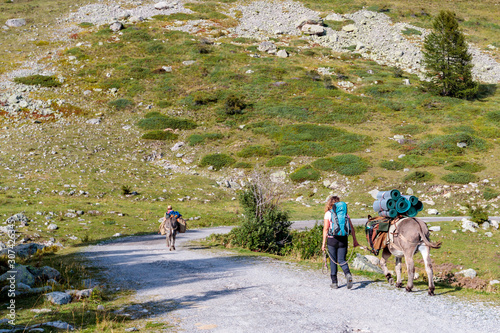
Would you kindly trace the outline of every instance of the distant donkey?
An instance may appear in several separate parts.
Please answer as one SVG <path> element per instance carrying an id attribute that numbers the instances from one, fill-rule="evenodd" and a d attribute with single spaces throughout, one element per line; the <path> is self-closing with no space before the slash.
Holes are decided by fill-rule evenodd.
<path id="1" fill-rule="evenodd" d="M 168 247 L 170 251 L 175 250 L 175 241 L 179 228 L 179 224 L 177 220 L 177 216 L 172 215 L 170 216 L 164 216 L 163 221 L 160 226 L 160 230 L 161 234 L 165 234 L 166 236 L 166 243 L 167 249 Z"/>
<path id="2" fill-rule="evenodd" d="M 386 265 L 387 259 L 393 254 L 396 258 L 396 274 L 397 276 L 396 287 L 402 288 L 402 272 L 401 267 L 402 257 L 404 256 L 407 265 L 408 279 L 406 291 L 411 291 L 413 287 L 414 272 L 415 272 L 413 256 L 418 250 L 422 254 L 428 278 L 429 287 L 428 292 L 429 296 L 434 296 L 434 292 L 435 288 L 433 280 L 433 273 L 430 252 L 431 248 L 437 249 L 441 247 L 441 242 L 433 243 L 429 241 L 429 231 L 425 222 L 417 218 L 410 218 L 408 217 L 400 220 L 391 226 L 389 230 L 388 241 L 388 245 L 383 250 L 380 264 L 387 279 L 390 284 L 394 283 L 393 278 L 389 272 Z M 368 216 L 369 221 L 383 220 L 383 217 L 374 217 Z"/>

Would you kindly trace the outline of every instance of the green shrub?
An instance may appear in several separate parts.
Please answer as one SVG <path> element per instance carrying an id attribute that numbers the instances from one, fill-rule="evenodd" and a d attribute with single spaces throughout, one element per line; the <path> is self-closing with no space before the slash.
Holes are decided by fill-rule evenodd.
<path id="1" fill-rule="evenodd" d="M 247 106 L 243 98 L 244 97 L 233 95 L 235 94 L 232 94 L 227 97 L 226 98 L 224 103 L 225 107 L 225 113 L 229 115 L 241 114 L 246 107 Z"/>
<path id="2" fill-rule="evenodd" d="M 162 108 L 166 108 L 172 106 L 172 102 L 170 101 L 164 100 L 162 100 L 158 102 L 158 107 Z"/>
<path id="3" fill-rule="evenodd" d="M 409 36 L 412 35 L 422 35 L 422 32 L 416 29 L 406 27 L 406 29 L 402 31 L 402 34 Z"/>
<path id="4" fill-rule="evenodd" d="M 269 151 L 268 147 L 258 145 L 256 146 L 252 146 L 246 147 L 239 152 L 238 151 L 237 156 L 241 157 L 246 158 L 257 156 L 260 157 L 269 155 Z"/>
<path id="5" fill-rule="evenodd" d="M 240 205 L 243 209 L 245 213 L 241 226 L 232 229 L 230 233 L 222 236 L 212 237 L 229 246 L 238 246 L 246 248 L 253 251 L 258 251 L 276 254 L 282 254 L 286 244 L 289 240 L 291 223 L 288 219 L 288 214 L 280 209 L 275 200 L 268 200 L 261 196 L 270 193 L 260 186 L 252 185 L 251 187 L 241 192 L 239 196 Z M 263 202 L 264 204 L 258 206 L 258 202 Z"/>
<path id="6" fill-rule="evenodd" d="M 28 85 L 39 85 L 43 87 L 57 87 L 61 86 L 61 84 L 56 77 L 52 76 L 36 75 L 32 75 L 30 76 L 22 77 L 18 77 L 14 79 L 14 82 L 23 84 Z"/>
<path id="7" fill-rule="evenodd" d="M 429 157 L 416 154 L 410 154 L 405 156 L 400 159 L 406 166 L 414 168 L 417 168 L 429 166 L 436 166 L 444 162 L 437 158 Z"/>
<path id="8" fill-rule="evenodd" d="M 334 170 L 338 173 L 346 176 L 350 176 L 359 175 L 367 171 L 370 165 L 363 159 L 357 156 L 349 154 L 343 155 L 332 157 L 332 161 L 334 166 Z"/>
<path id="9" fill-rule="evenodd" d="M 293 159 L 287 156 L 277 156 L 267 162 L 266 165 L 268 167 L 283 167 L 289 165 L 289 164 L 292 160 Z"/>
<path id="10" fill-rule="evenodd" d="M 207 140 L 216 140 L 221 139 L 225 136 L 219 133 L 206 133 L 204 134 L 195 134 L 191 135 L 188 139 L 188 144 L 191 146 L 198 145 L 203 143 Z"/>
<path id="11" fill-rule="evenodd" d="M 199 106 L 207 105 L 211 103 L 215 103 L 217 102 L 219 97 L 217 93 L 215 92 L 199 91 L 192 93 L 192 97 L 194 105 Z"/>
<path id="12" fill-rule="evenodd" d="M 329 147 L 335 151 L 341 153 L 350 153 L 354 152 L 359 151 L 365 148 L 371 141 L 369 137 L 365 135 L 351 134 L 343 134 L 327 142 L 327 147 Z"/>
<path id="13" fill-rule="evenodd" d="M 151 131 L 144 134 L 143 133 L 142 139 L 155 140 L 174 140 L 178 138 L 178 135 L 168 131 L 164 131 L 158 130 L 156 131 Z"/>
<path id="14" fill-rule="evenodd" d="M 245 162 L 238 162 L 233 165 L 234 168 L 248 169 L 253 167 L 252 164 Z"/>
<path id="15" fill-rule="evenodd" d="M 464 206 L 468 208 L 468 215 L 472 217 L 471 218 L 472 221 L 477 223 L 481 223 L 485 222 L 489 220 L 489 215 L 486 208 L 482 207 L 481 206 L 476 204 L 475 207 L 468 203 Z"/>
<path id="16" fill-rule="evenodd" d="M 88 58 L 88 57 L 82 49 L 78 47 L 74 47 L 69 49 L 64 53 L 69 54 L 75 56 L 78 60 L 82 60 Z"/>
<path id="17" fill-rule="evenodd" d="M 328 150 L 322 145 L 318 143 L 312 142 L 302 142 L 304 143 L 285 144 L 281 145 L 279 149 L 279 154 L 289 156 L 314 156 L 318 157 L 328 155 Z"/>
<path id="18" fill-rule="evenodd" d="M 196 124 L 190 120 L 181 118 L 173 118 L 156 113 L 151 116 L 146 115 L 146 118 L 140 120 L 137 124 L 141 129 L 148 130 L 159 130 L 168 128 L 175 129 L 183 129 L 183 130 L 196 128 Z"/>
<path id="19" fill-rule="evenodd" d="M 418 183 L 425 182 L 432 180 L 434 177 L 432 174 L 426 171 L 415 171 L 405 176 L 403 180 L 404 182 L 408 182 L 413 181 Z"/>
<path id="20" fill-rule="evenodd" d="M 121 189 L 122 195 L 127 195 L 131 193 L 132 191 L 131 192 L 131 187 L 128 185 L 122 185 Z"/>
<path id="21" fill-rule="evenodd" d="M 442 179 L 449 183 L 460 184 L 468 184 L 468 183 L 477 181 L 479 178 L 475 175 L 471 173 L 467 172 L 453 172 L 442 177 Z"/>
<path id="22" fill-rule="evenodd" d="M 122 30 L 123 34 L 120 38 L 125 41 L 136 42 L 150 41 L 152 38 L 147 31 L 143 30 L 136 30 L 132 28 Z"/>
<path id="23" fill-rule="evenodd" d="M 487 150 L 488 146 L 486 141 L 482 139 L 476 137 L 467 133 L 461 132 L 463 133 L 457 133 L 445 135 L 437 136 L 426 141 L 420 144 L 419 148 L 424 151 L 442 151 L 447 153 L 459 155 L 459 154 L 463 154 L 466 150 L 471 149 L 479 151 L 483 151 Z M 467 147 L 465 148 L 461 148 L 457 146 L 457 143 L 466 143 Z"/>
<path id="24" fill-rule="evenodd" d="M 456 161 L 458 162 L 454 162 L 449 165 L 445 167 L 445 170 L 460 172 L 465 172 L 474 173 L 482 171 L 486 169 L 486 167 L 478 163 L 471 163 L 463 161 Z"/>
<path id="25" fill-rule="evenodd" d="M 307 165 L 300 168 L 294 172 L 290 175 L 290 179 L 295 182 L 302 182 L 308 180 L 313 181 L 317 181 L 320 177 L 321 176 L 319 171 L 315 170 L 312 166 L 308 165 Z"/>
<path id="26" fill-rule="evenodd" d="M 381 167 L 388 170 L 400 170 L 404 169 L 404 164 L 398 161 L 383 161 L 380 163 L 380 167 Z"/>
<path id="27" fill-rule="evenodd" d="M 89 22 L 82 22 L 77 25 L 83 28 L 86 28 L 94 26 L 94 24 Z"/>
<path id="28" fill-rule="evenodd" d="M 281 127 L 274 133 L 270 133 L 273 138 L 280 141 L 317 141 L 315 142 L 327 141 L 341 135 L 345 134 L 345 131 L 336 128 L 331 126 L 324 126 L 309 124 L 295 124 Z"/>
<path id="29" fill-rule="evenodd" d="M 330 157 L 326 158 L 321 158 L 317 160 L 315 160 L 312 164 L 314 168 L 324 171 L 334 171 L 335 169 L 333 159 Z"/>
<path id="30" fill-rule="evenodd" d="M 134 105 L 133 101 L 126 99 L 116 99 L 118 100 L 111 101 L 107 104 L 110 106 L 116 109 L 117 110 L 123 110 L 131 107 Z"/>
<path id="31" fill-rule="evenodd" d="M 489 187 L 485 189 L 483 193 L 483 196 L 485 200 L 491 200 L 497 198 L 500 194 L 499 192 L 495 191 Z"/>
<path id="32" fill-rule="evenodd" d="M 303 260 L 309 259 L 315 257 L 321 257 L 322 255 L 321 247 L 322 243 L 323 224 L 316 224 L 313 228 L 308 230 L 302 231 L 292 230 L 292 240 L 290 248 L 291 252 L 296 254 Z"/>
<path id="33" fill-rule="evenodd" d="M 203 157 L 199 165 L 201 167 L 208 166 L 212 166 L 215 170 L 219 170 L 223 168 L 231 165 L 235 163 L 235 159 L 227 155 L 223 154 L 211 154 Z"/>

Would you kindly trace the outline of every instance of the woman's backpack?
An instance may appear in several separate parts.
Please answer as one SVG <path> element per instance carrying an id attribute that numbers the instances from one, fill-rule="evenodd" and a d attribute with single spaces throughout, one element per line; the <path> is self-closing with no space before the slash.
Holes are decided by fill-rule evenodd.
<path id="1" fill-rule="evenodd" d="M 350 234 L 350 227 L 349 218 L 347 214 L 347 207 L 346 203 L 341 201 L 334 204 L 331 211 L 331 220 L 329 232 L 329 236 L 346 236 Z"/>

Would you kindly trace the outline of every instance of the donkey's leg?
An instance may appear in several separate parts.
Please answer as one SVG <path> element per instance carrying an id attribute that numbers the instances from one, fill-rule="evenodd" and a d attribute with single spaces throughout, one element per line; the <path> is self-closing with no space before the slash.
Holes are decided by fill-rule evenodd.
<path id="1" fill-rule="evenodd" d="M 382 255 L 380 261 L 380 265 L 383 271 L 383 272 L 387 279 L 388 283 L 392 284 L 390 285 L 394 284 L 394 281 L 392 276 L 389 272 L 387 266 L 387 260 L 391 255 L 391 254 L 387 247 L 383 249 Z"/>
<path id="2" fill-rule="evenodd" d="M 408 280 L 407 284 L 406 289 L 407 292 L 411 292 L 413 288 L 413 283 L 415 270 L 413 257 L 414 251 L 413 251 L 409 253 L 405 253 L 405 259 L 407 267 Z"/>
<path id="3" fill-rule="evenodd" d="M 430 256 L 430 248 L 424 244 L 423 244 L 418 247 L 418 249 L 421 253 L 424 261 L 426 271 L 428 279 L 429 283 L 428 281 L 429 286 L 428 293 L 429 296 L 434 296 L 435 284 L 434 286 L 432 264 Z"/>
<path id="4" fill-rule="evenodd" d="M 174 230 L 172 234 L 172 249 L 175 250 L 175 243 L 177 231 L 178 230 Z"/>
<path id="5" fill-rule="evenodd" d="M 166 240 L 166 247 L 169 248 L 170 246 L 170 241 L 169 243 L 170 235 L 170 230 L 168 229 L 166 229 L 166 234 L 165 232 Z"/>
<path id="6" fill-rule="evenodd" d="M 397 278 L 396 283 L 396 287 L 398 288 L 402 288 L 402 257 L 398 256 L 396 256 L 396 260 L 395 269 Z"/>

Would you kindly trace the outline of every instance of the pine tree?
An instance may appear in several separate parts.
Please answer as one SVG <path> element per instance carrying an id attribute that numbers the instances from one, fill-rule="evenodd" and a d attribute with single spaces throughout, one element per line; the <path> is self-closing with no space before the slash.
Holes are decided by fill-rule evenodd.
<path id="1" fill-rule="evenodd" d="M 473 65 L 471 64 L 472 56 L 468 51 L 468 47 L 463 33 L 459 28 L 458 22 L 453 12 L 442 10 L 433 22 L 433 30 L 425 39 L 423 52 L 424 62 L 430 82 L 426 85 L 430 90 L 441 95 L 446 96 L 471 99 L 476 95 L 478 88 L 477 83 L 473 81 L 471 72 Z"/>

